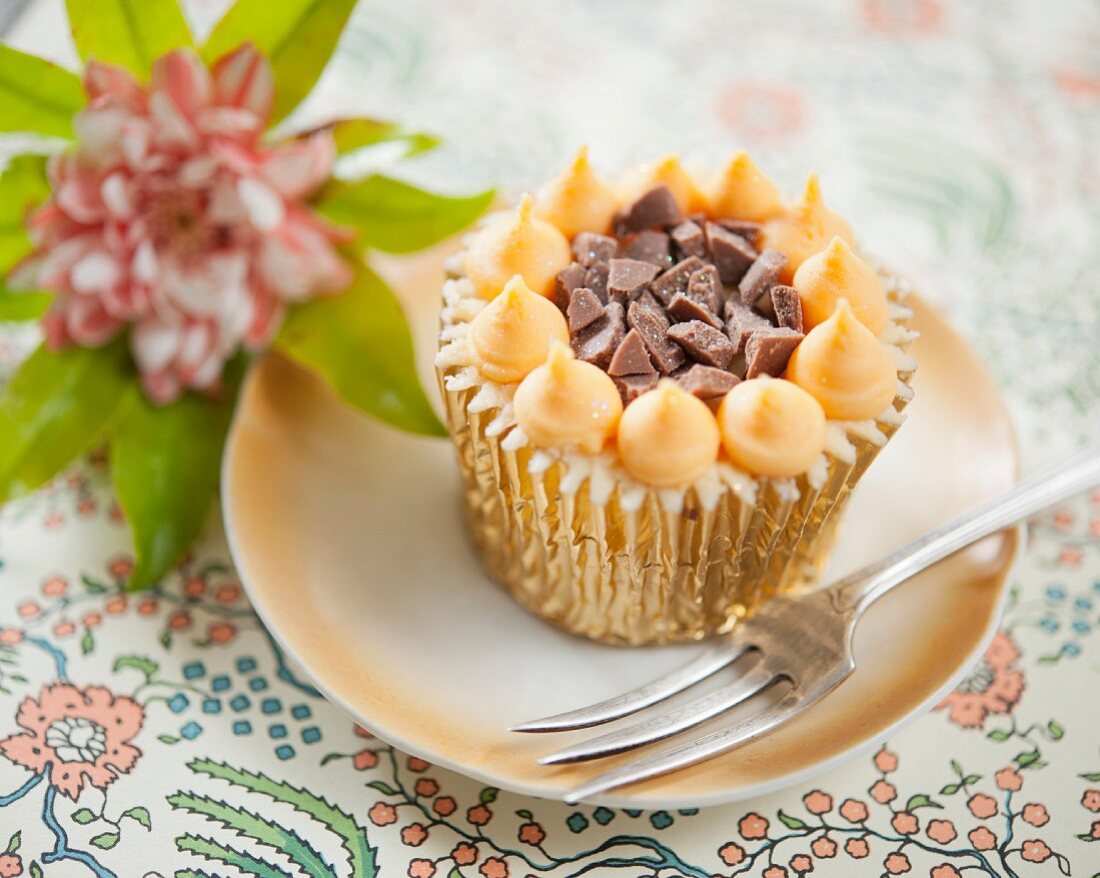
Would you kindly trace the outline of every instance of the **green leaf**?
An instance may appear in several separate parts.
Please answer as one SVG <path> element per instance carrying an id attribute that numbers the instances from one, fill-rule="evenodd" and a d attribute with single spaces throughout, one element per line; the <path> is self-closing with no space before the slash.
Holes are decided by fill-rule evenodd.
<path id="1" fill-rule="evenodd" d="M 237 0 L 215 26 L 202 50 L 203 59 L 210 64 L 248 40 L 267 56 L 273 68 L 276 85 L 275 105 L 272 117 L 273 124 L 287 115 L 309 94 L 332 54 L 357 0 L 279 0 L 278 4 L 265 0 Z"/>
<path id="2" fill-rule="evenodd" d="M 80 578 L 83 585 L 86 591 L 91 594 L 102 594 L 107 592 L 108 588 L 100 581 L 86 574 L 82 574 Z"/>
<path id="3" fill-rule="evenodd" d="M 532 812 L 526 809 L 520 809 L 515 812 L 518 816 L 524 819 L 529 821 L 533 819 Z"/>
<path id="4" fill-rule="evenodd" d="M 411 336 L 404 315 L 391 289 L 368 267 L 360 266 L 351 287 L 339 295 L 317 299 L 291 310 L 276 341 L 277 348 L 324 377 L 348 403 L 392 425 L 411 432 L 437 436 L 446 435 L 416 376 Z"/>
<path id="5" fill-rule="evenodd" d="M 333 183 L 322 191 L 318 211 L 332 222 L 357 228 L 361 244 L 391 253 L 408 253 L 428 247 L 468 227 L 488 208 L 495 194 L 492 189 L 469 196 L 443 196 L 383 175 L 376 174 L 355 183 Z"/>
<path id="6" fill-rule="evenodd" d="M 1040 760 L 1040 751 L 1037 749 L 1031 751 L 1023 752 L 1014 757 L 1014 761 L 1021 769 L 1025 769 L 1035 765 Z"/>
<path id="7" fill-rule="evenodd" d="M 43 878 L 43 871 L 37 861 L 32 860 L 30 864 L 29 871 L 30 878 Z"/>
<path id="8" fill-rule="evenodd" d="M 125 668 L 132 668 L 137 670 L 142 673 L 147 681 L 153 678 L 159 667 L 158 663 L 146 657 L 135 655 L 124 655 L 117 658 L 113 663 L 112 670 L 115 672 Z"/>
<path id="9" fill-rule="evenodd" d="M 977 783 L 981 780 L 981 776 L 972 774 L 963 778 L 963 783 L 967 785 L 972 785 Z"/>
<path id="10" fill-rule="evenodd" d="M 479 795 L 479 801 L 483 804 L 489 804 L 495 802 L 497 798 L 499 790 L 497 788 L 487 787 L 482 789 Z"/>
<path id="11" fill-rule="evenodd" d="M 944 786 L 939 791 L 941 795 L 954 795 L 960 788 L 960 784 L 951 783 Z"/>
<path id="12" fill-rule="evenodd" d="M 49 307 L 51 297 L 48 293 L 30 292 L 16 292 L 6 289 L 0 281 L 0 322 L 32 321 L 41 317 Z"/>
<path id="13" fill-rule="evenodd" d="M 926 794 L 917 794 L 910 797 L 907 802 L 905 810 L 912 811 L 924 807 L 929 807 L 942 809 L 943 806 L 933 800 Z"/>
<path id="14" fill-rule="evenodd" d="M 1079 774 L 1078 776 L 1083 779 L 1090 782 L 1100 782 L 1100 772 L 1092 772 L 1088 773 Z"/>
<path id="15" fill-rule="evenodd" d="M 21 831 L 16 831 L 10 838 L 5 851 L 6 854 L 14 854 L 18 852 L 21 844 Z"/>
<path id="16" fill-rule="evenodd" d="M 459 870 L 458 866 L 453 866 L 451 870 L 448 874 L 447 878 L 464 878 L 461 871 Z"/>
<path id="17" fill-rule="evenodd" d="M 1065 733 L 1064 727 L 1054 720 L 1050 720 L 1047 725 L 1047 730 L 1051 739 L 1056 741 L 1061 739 Z"/>
<path id="18" fill-rule="evenodd" d="M 50 193 L 49 185 L 46 175 L 46 161 L 43 156 L 21 155 L 12 158 L 0 175 L 0 272 L 6 272 L 30 251 L 32 247 L 25 225 L 27 214 L 46 200 Z M 28 294 L 6 293 L 17 298 Z"/>
<path id="19" fill-rule="evenodd" d="M 181 851 L 193 853 L 206 859 L 234 867 L 243 873 L 261 878 L 285 878 L 286 872 L 265 862 L 249 853 L 229 847 L 209 838 L 186 834 L 176 839 L 177 848 Z"/>
<path id="20" fill-rule="evenodd" d="M 159 734 L 156 739 L 162 743 L 168 745 L 173 745 L 179 743 L 180 739 L 174 736 L 166 734 Z"/>
<path id="21" fill-rule="evenodd" d="M 416 155 L 436 148 L 441 143 L 437 137 L 425 133 L 407 131 L 397 123 L 366 118 L 352 118 L 335 121 L 327 127 L 331 130 L 339 156 L 344 155 L 369 147 L 385 143 L 400 143 L 405 147 L 404 157 Z"/>
<path id="22" fill-rule="evenodd" d="M 115 832 L 105 832 L 90 839 L 90 843 L 96 847 L 105 850 L 110 850 L 116 846 L 120 837 L 119 833 Z"/>
<path id="23" fill-rule="evenodd" d="M 397 791 L 383 781 L 379 780 L 367 784 L 367 786 L 376 790 L 385 795 L 393 795 L 397 793 Z"/>
<path id="24" fill-rule="evenodd" d="M 950 761 L 950 765 L 955 774 L 961 778 L 963 775 L 963 770 L 961 764 L 957 760 L 953 759 Z"/>
<path id="25" fill-rule="evenodd" d="M 222 449 L 233 411 L 236 377 L 227 373 L 227 391 L 217 400 L 189 393 L 169 405 L 157 406 L 136 390 L 116 423 L 111 442 L 112 478 L 119 501 L 133 532 L 135 565 L 126 587 L 131 591 L 147 588 L 167 574 L 191 545 L 205 521 L 216 493 Z"/>
<path id="26" fill-rule="evenodd" d="M 1100 841 L 1100 838 L 1095 837 L 1090 833 L 1085 833 L 1081 834 L 1076 834 L 1076 838 L 1082 841 L 1089 842 L 1093 842 Z"/>
<path id="27" fill-rule="evenodd" d="M 806 823 L 799 819 L 791 816 L 780 810 L 777 815 L 779 820 L 788 828 L 794 830 L 800 830 L 808 828 Z"/>
<path id="28" fill-rule="evenodd" d="M 192 45 L 192 36 L 177 0 L 65 0 L 74 42 L 82 60 L 94 59 L 123 66 L 142 78 L 147 77 L 155 60 L 173 49 Z"/>
<path id="29" fill-rule="evenodd" d="M 117 342 L 100 349 L 73 348 L 53 353 L 41 347 L 28 358 L 0 394 L 0 502 L 25 493 L 45 483 L 79 455 L 102 438 L 128 388 L 133 387 L 132 372 L 124 344 Z"/>
<path id="30" fill-rule="evenodd" d="M 986 734 L 988 738 L 994 741 L 1001 742 L 1005 741 L 1012 737 L 1012 732 L 1005 730 L 1001 730 L 995 729 Z"/>
<path id="31" fill-rule="evenodd" d="M 86 656 L 94 650 L 95 642 L 94 637 L 90 629 L 85 628 L 80 641 L 81 654 Z"/>
<path id="32" fill-rule="evenodd" d="M 123 818 L 129 818 L 134 820 L 143 826 L 147 830 L 151 830 L 151 820 L 149 812 L 145 807 L 137 806 L 124 811 L 121 816 Z"/>
<path id="33" fill-rule="evenodd" d="M 97 815 L 87 808 L 80 808 L 72 814 L 73 821 L 81 825 L 85 825 L 98 819 Z"/>
<path id="34" fill-rule="evenodd" d="M 77 75 L 37 56 L 22 52 L 0 43 L 0 131 L 27 132 L 72 139 L 73 134 L 72 122 L 74 115 L 85 105 L 86 97 Z"/>

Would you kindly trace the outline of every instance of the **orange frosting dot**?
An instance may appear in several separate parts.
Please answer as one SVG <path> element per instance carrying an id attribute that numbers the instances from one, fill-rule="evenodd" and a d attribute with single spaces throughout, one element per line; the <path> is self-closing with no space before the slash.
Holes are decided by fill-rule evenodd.
<path id="1" fill-rule="evenodd" d="M 782 279 L 784 283 L 789 283 L 798 267 L 808 258 L 824 249 L 834 237 L 840 237 L 850 244 L 854 244 L 854 235 L 850 226 L 843 218 L 829 210 L 824 204 L 817 175 L 813 173 L 807 180 L 801 201 L 779 216 L 765 223 L 761 233 L 762 246 L 777 250 L 786 255 L 788 260 Z"/>

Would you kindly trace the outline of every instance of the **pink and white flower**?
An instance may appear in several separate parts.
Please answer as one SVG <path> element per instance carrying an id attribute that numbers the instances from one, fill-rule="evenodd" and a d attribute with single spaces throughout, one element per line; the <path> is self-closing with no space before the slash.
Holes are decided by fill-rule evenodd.
<path id="1" fill-rule="evenodd" d="M 267 59 L 247 43 L 207 68 L 191 50 L 175 50 L 156 61 L 147 86 L 122 69 L 92 60 L 82 74 L 89 103 L 75 118 L 77 149 L 53 158 L 48 169 L 53 196 L 28 221 L 35 251 L 11 272 L 12 286 L 54 291 L 56 300 L 44 320 L 48 344 L 55 348 L 69 345 L 100 346 L 131 326 L 129 342 L 148 395 L 157 402 L 172 401 L 184 388 L 215 389 L 226 361 L 242 347 L 255 350 L 271 340 L 287 304 L 345 288 L 352 274 L 334 246 L 348 237 L 312 212 L 304 201 L 331 175 L 336 145 L 327 130 L 274 144 L 261 139 L 271 113 L 275 82 Z"/>

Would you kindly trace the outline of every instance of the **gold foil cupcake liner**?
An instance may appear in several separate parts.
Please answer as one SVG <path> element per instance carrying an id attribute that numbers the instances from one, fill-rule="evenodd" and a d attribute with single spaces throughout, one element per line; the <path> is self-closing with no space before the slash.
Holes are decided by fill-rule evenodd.
<path id="1" fill-rule="evenodd" d="M 668 508 L 659 492 L 649 489 L 640 505 L 624 501 L 623 484 L 618 483 L 604 503 L 592 500 L 591 479 L 585 478 L 575 490 L 561 490 L 566 463 L 560 460 L 531 472 L 533 448 L 508 449 L 486 430 L 498 411 L 468 411 L 478 386 L 452 391 L 444 387 L 445 370 L 439 370 L 447 416 L 462 471 L 469 529 L 488 574 L 528 610 L 570 632 L 608 643 L 626 645 L 697 640 L 727 631 L 770 594 L 807 587 L 820 573 L 836 540 L 838 523 L 852 489 L 885 443 L 850 434 L 851 454 L 827 454 L 824 479 L 756 480 L 755 498 L 724 484 L 716 502 L 704 503 L 695 487 L 686 490 L 680 509 Z M 897 424 L 878 421 L 875 426 L 887 440 Z M 899 413 L 909 398 L 899 394 L 894 404 Z"/>

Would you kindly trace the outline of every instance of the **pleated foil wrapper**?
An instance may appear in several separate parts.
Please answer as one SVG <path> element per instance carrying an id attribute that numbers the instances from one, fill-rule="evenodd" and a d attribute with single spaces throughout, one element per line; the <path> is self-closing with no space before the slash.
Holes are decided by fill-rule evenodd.
<path id="1" fill-rule="evenodd" d="M 804 589 L 816 582 L 836 541 L 843 512 L 854 486 L 902 422 L 901 411 L 911 398 L 910 371 L 899 371 L 899 391 L 885 418 L 853 425 L 830 422 L 830 440 L 819 466 L 796 479 L 754 479 L 720 463 L 716 469 L 727 476 L 692 486 L 680 493 L 641 488 L 613 466 L 596 492 L 593 477 L 570 472 L 580 456 L 555 455 L 507 440 L 510 431 L 501 429 L 499 408 L 469 405 L 482 387 L 446 380 L 460 370 L 452 365 L 438 365 L 437 371 L 445 404 L 445 413 L 462 474 L 469 531 L 489 575 L 529 611 L 572 633 L 611 644 L 632 645 L 693 641 L 726 632 L 763 600 L 776 593 Z M 904 336 L 904 316 L 896 319 Z"/>

